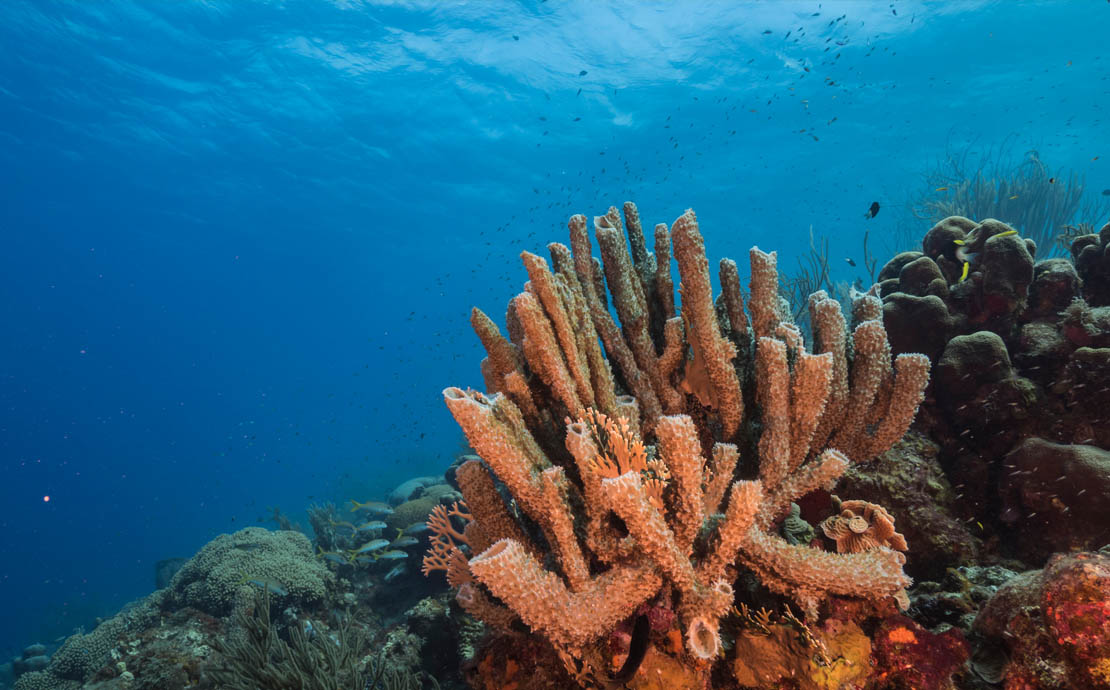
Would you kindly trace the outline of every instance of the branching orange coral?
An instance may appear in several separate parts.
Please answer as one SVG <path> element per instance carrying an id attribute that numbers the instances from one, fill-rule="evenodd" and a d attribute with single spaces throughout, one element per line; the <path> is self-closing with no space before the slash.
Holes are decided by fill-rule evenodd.
<path id="1" fill-rule="evenodd" d="M 648 459 L 646 448 L 626 418 L 613 419 L 591 408 L 586 413 L 582 421 L 592 433 L 596 444 L 601 450 L 589 464 L 589 469 L 600 479 L 615 478 L 629 472 L 641 473 L 645 488 L 653 505 L 659 510 L 663 509 L 663 493 L 669 474 L 665 465 L 655 459 Z"/>
<path id="2" fill-rule="evenodd" d="M 468 558 L 460 547 L 460 543 L 469 545 L 467 537 L 455 529 L 450 520 L 450 516 L 457 516 L 470 524 L 471 516 L 465 509 L 465 503 L 454 502 L 450 510 L 440 504 L 434 507 L 426 523 L 431 532 L 429 549 L 422 561 L 422 573 L 427 577 L 432 571 L 441 570 L 445 572 L 448 583 L 453 587 L 458 587 L 465 583 L 473 581 L 467 562 Z"/>

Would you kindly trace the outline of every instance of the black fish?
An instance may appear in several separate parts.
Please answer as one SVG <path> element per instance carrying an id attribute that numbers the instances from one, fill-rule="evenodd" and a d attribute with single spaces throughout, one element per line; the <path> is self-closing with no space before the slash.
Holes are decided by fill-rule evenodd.
<path id="1" fill-rule="evenodd" d="M 773 33 L 772 30 L 768 29 L 761 32 L 765 35 L 771 34 Z"/>
<path id="2" fill-rule="evenodd" d="M 876 201 L 871 204 L 867 213 L 865 213 L 865 219 L 874 218 L 878 213 L 880 209 L 880 204 Z"/>
<path id="3" fill-rule="evenodd" d="M 853 267 L 857 266 L 853 259 L 849 258 L 845 258 L 846 262 L 852 267 Z"/>
<path id="4" fill-rule="evenodd" d="M 650 639 L 650 622 L 646 615 L 638 615 L 631 636 L 629 653 L 621 669 L 609 679 L 612 687 L 622 686 L 634 676 L 645 658 Z"/>
<path id="5" fill-rule="evenodd" d="M 584 76 L 588 73 L 586 70 L 582 70 L 579 73 L 579 77 Z"/>
<path id="6" fill-rule="evenodd" d="M 1104 196 L 1110 196 L 1110 189 L 1105 189 L 1100 193 Z M 1110 0 L 1107 1 L 1110 2 Z"/>

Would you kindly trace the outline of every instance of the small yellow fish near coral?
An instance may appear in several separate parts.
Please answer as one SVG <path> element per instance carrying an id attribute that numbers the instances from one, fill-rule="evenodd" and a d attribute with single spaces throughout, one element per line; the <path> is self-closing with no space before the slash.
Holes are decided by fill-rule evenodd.
<path id="1" fill-rule="evenodd" d="M 947 191 L 949 188 L 946 186 L 942 186 L 937 188 L 934 190 L 937 192 Z"/>
<path id="2" fill-rule="evenodd" d="M 964 249 L 957 250 L 956 255 L 958 259 L 963 259 L 974 255 L 975 254 L 966 250 L 966 240 L 957 239 L 952 242 Z M 958 282 L 962 282 L 967 279 L 970 269 L 970 262 L 964 259 L 963 263 L 961 275 Z M 1017 231 L 1011 229 L 992 236 L 993 237 L 1003 237 L 1011 235 L 1018 235 Z"/>

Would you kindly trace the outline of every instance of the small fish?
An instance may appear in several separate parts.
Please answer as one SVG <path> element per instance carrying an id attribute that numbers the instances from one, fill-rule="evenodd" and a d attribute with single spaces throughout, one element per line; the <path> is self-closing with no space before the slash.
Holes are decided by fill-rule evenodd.
<path id="1" fill-rule="evenodd" d="M 1013 235 L 1018 235 L 1017 230 L 1011 230 L 1013 229 L 996 234 L 991 237 L 1003 237 Z"/>
<path id="2" fill-rule="evenodd" d="M 936 192 L 948 191 L 949 188 L 946 186 L 942 186 L 935 189 Z"/>
<path id="3" fill-rule="evenodd" d="M 384 548 L 390 545 L 390 541 L 385 539 L 375 539 L 363 545 L 353 552 L 355 554 L 367 554 Z"/>
<path id="4" fill-rule="evenodd" d="M 1019 198 L 1019 195 L 1015 195 L 1017 194 L 1013 195 L 1010 195 L 1012 196 L 1008 197 L 1011 201 L 1012 200 Z"/>
<path id="5" fill-rule="evenodd" d="M 880 209 L 880 204 L 875 200 L 870 206 L 868 210 L 865 214 L 865 219 L 870 219 L 876 217 Z"/>
<path id="6" fill-rule="evenodd" d="M 963 266 L 959 282 L 962 282 L 967 279 L 969 272 L 970 264 L 966 260 L 963 264 Z"/>
<path id="7" fill-rule="evenodd" d="M 387 582 L 391 582 L 407 572 L 407 564 L 403 562 L 394 566 L 383 578 Z"/>
<path id="8" fill-rule="evenodd" d="M 846 263 L 847 262 L 849 266 L 854 267 L 856 266 L 856 262 L 854 262 L 854 260 L 850 258 L 845 258 Z"/>
<path id="9" fill-rule="evenodd" d="M 353 500 L 349 500 L 352 505 L 352 512 L 366 512 L 377 515 L 388 515 L 393 513 L 393 509 L 386 503 L 379 501 L 368 501 L 361 503 Z"/>
<path id="10" fill-rule="evenodd" d="M 519 36 L 517 35 L 512 35 L 513 40 L 515 41 L 519 41 Z"/>
<path id="11" fill-rule="evenodd" d="M 353 523 L 346 521 L 339 521 L 329 520 L 329 524 L 334 527 L 338 527 L 355 531 L 355 527 Z"/>
<path id="12" fill-rule="evenodd" d="M 1054 184 L 1056 180 L 1056 178 L 1054 177 L 1050 177 L 1048 180 L 1049 184 Z"/>
<path id="13" fill-rule="evenodd" d="M 393 560 L 398 560 L 405 559 L 409 556 L 406 552 L 394 549 L 394 550 L 385 551 L 377 555 L 378 559 Z"/>
<path id="14" fill-rule="evenodd" d="M 761 32 L 765 35 L 768 35 L 773 33 L 772 30 L 768 29 Z"/>
<path id="15" fill-rule="evenodd" d="M 578 75 L 579 77 L 587 75 L 588 72 L 585 70 L 581 70 Z"/>
<path id="16" fill-rule="evenodd" d="M 268 591 L 272 594 L 279 596 L 285 596 L 289 593 L 284 588 L 277 584 L 257 579 L 250 579 L 245 582 Z"/>
<path id="17" fill-rule="evenodd" d="M 321 551 L 317 555 L 323 560 L 335 563 L 341 565 L 345 565 L 349 563 L 349 558 L 344 554 L 337 552 Z"/>
<path id="18" fill-rule="evenodd" d="M 370 521 L 357 526 L 356 531 L 360 532 L 365 531 L 378 530 L 385 529 L 387 525 L 384 521 L 377 520 L 375 521 Z"/>
<path id="19" fill-rule="evenodd" d="M 1104 196 L 1110 196 L 1110 188 L 1102 190 L 1101 194 Z"/>
<path id="20" fill-rule="evenodd" d="M 404 548 L 417 545 L 421 541 L 415 537 L 409 536 L 403 536 L 394 540 L 390 545 L 396 548 Z"/>
<path id="21" fill-rule="evenodd" d="M 403 529 L 403 534 L 411 536 L 418 536 L 427 533 L 430 529 L 426 522 L 417 522 L 409 525 Z"/>

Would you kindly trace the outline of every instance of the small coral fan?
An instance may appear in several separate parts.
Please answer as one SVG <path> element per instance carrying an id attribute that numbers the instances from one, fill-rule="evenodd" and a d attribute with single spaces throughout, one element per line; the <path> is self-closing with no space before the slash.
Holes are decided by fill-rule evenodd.
<path id="1" fill-rule="evenodd" d="M 900 551 L 907 550 L 907 544 L 903 536 L 894 530 L 894 517 L 879 505 L 859 500 L 851 500 L 842 502 L 839 514 L 829 517 L 819 525 L 827 537 L 835 541 L 838 553 L 856 553 L 884 546 Z"/>

